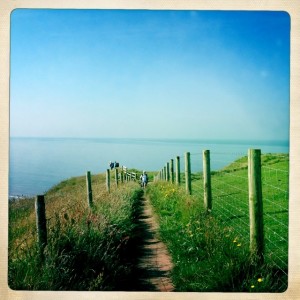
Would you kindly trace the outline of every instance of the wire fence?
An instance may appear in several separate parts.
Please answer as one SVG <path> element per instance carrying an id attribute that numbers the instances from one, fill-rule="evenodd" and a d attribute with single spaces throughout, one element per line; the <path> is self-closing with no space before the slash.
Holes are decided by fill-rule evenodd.
<path id="1" fill-rule="evenodd" d="M 283 274 L 288 278 L 288 217 L 289 197 L 288 184 L 289 175 L 287 167 L 283 165 L 279 161 L 276 168 L 271 166 L 262 166 L 262 177 L 263 187 L 264 203 L 265 245 L 265 256 L 267 260 L 275 263 Z"/>
<path id="2" fill-rule="evenodd" d="M 249 211 L 248 188 L 248 178 L 247 173 L 245 170 L 245 161 L 240 162 L 235 162 L 233 166 L 225 171 L 227 172 L 215 172 L 212 176 L 212 184 L 214 212 L 223 223 L 230 228 L 235 231 L 237 240 L 242 244 L 249 247 L 250 234 L 249 233 Z M 220 153 L 212 153 L 212 160 L 220 163 L 226 160 L 226 154 Z"/>
<path id="3" fill-rule="evenodd" d="M 288 266 L 288 215 L 289 185 L 288 154 L 277 155 L 267 154 L 261 155 L 261 183 L 263 207 L 263 217 L 264 259 L 265 263 L 272 265 L 277 269 L 280 274 L 278 277 L 279 285 L 282 290 L 287 288 Z M 250 246 L 249 184 L 248 163 L 248 157 L 243 153 L 230 153 L 212 152 L 210 161 L 212 165 L 221 165 L 225 166 L 230 157 L 237 157 L 235 161 L 218 171 L 210 171 L 211 181 L 212 205 L 212 213 L 228 228 L 235 233 L 236 238 L 236 242 L 247 247 Z M 203 153 L 190 153 L 190 165 L 193 194 L 199 196 L 199 201 L 203 201 L 205 192 L 203 177 Z M 188 179 L 185 171 L 185 164 L 181 162 L 181 182 L 185 183 Z M 159 172 L 157 179 L 166 180 L 166 177 Z M 185 156 L 180 156 L 180 161 L 184 162 Z"/>

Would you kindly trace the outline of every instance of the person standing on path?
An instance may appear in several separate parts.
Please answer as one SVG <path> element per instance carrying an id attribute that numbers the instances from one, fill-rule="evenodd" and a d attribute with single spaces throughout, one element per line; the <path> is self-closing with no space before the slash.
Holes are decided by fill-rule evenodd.
<path id="1" fill-rule="evenodd" d="M 146 172 L 144 170 L 143 173 L 140 177 L 141 185 L 141 187 L 145 188 L 147 186 L 148 180 L 148 176 Z"/>

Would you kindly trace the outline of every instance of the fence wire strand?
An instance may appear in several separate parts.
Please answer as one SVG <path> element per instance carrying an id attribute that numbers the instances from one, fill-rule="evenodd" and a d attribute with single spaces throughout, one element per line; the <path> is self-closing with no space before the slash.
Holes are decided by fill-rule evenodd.
<path id="1" fill-rule="evenodd" d="M 265 238 L 265 256 L 267 260 L 277 266 L 278 270 L 287 276 L 288 262 L 288 201 L 289 197 L 288 184 L 288 178 L 289 172 L 286 163 L 287 155 L 278 155 L 266 154 L 262 156 L 262 166 L 261 166 L 263 201 L 263 211 Z M 245 243 L 249 243 L 250 234 L 249 229 L 250 224 L 249 215 L 248 159 L 245 153 L 235 153 L 213 152 L 210 155 L 210 164 L 216 164 L 222 166 L 219 171 L 211 172 L 212 198 L 213 198 L 212 211 L 221 221 L 232 227 L 237 234 L 244 239 Z M 191 171 L 195 174 L 194 169 L 202 171 L 202 159 L 199 157 L 203 154 L 196 152 L 191 154 Z M 197 186 L 197 190 L 203 194 L 204 189 L 202 185 Z M 226 161 L 229 157 L 236 157 L 229 165 Z M 283 287 L 287 288 L 287 281 L 281 281 Z M 203 180 L 194 175 L 193 180 Z M 283 168 L 277 168 L 277 166 L 283 166 Z M 183 155 L 179 158 L 186 158 Z M 279 164 L 275 166 L 278 161 Z"/>

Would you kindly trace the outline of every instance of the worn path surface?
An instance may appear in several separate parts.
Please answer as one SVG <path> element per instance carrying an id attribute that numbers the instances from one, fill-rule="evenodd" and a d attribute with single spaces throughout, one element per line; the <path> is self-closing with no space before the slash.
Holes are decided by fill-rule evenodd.
<path id="1" fill-rule="evenodd" d="M 141 210 L 139 215 L 138 226 L 139 235 L 141 239 L 140 248 L 140 253 L 137 266 L 139 271 L 139 288 L 140 290 L 169 292 L 175 290 L 169 275 L 172 268 L 172 264 L 170 256 L 164 243 L 160 242 L 158 231 L 158 224 L 156 220 L 148 198 L 144 196 L 141 200 Z"/>

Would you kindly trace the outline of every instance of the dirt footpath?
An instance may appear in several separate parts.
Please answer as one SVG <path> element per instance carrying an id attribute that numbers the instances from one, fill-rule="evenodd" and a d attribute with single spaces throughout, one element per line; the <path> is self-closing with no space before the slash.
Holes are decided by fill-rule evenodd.
<path id="1" fill-rule="evenodd" d="M 139 225 L 140 235 L 142 239 L 140 246 L 140 255 L 138 261 L 138 268 L 140 271 L 139 282 L 140 280 L 140 285 L 148 290 L 156 291 L 169 292 L 174 291 L 174 287 L 170 278 L 170 272 L 173 266 L 171 259 L 165 244 L 160 241 L 158 230 L 158 224 L 156 220 L 150 203 L 147 197 L 141 198 L 141 213 L 138 221 Z"/>

